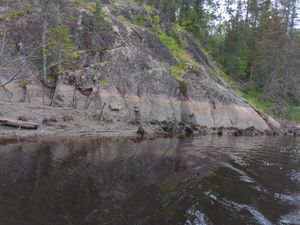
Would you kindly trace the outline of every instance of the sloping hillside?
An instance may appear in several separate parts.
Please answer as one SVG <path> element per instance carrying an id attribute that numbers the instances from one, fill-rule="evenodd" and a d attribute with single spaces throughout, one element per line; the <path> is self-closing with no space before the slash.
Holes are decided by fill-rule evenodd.
<path id="1" fill-rule="evenodd" d="M 48 5 L 46 12 L 43 4 L 34 1 L 25 5 L 20 1 L 0 2 L 0 26 L 2 37 L 2 62 L 7 61 L 1 66 L 0 80 L 2 84 L 0 91 L 0 101 L 25 102 L 37 105 L 50 105 L 54 107 L 81 109 L 99 115 L 107 121 L 129 124 L 171 122 L 181 122 L 194 125 L 211 127 L 240 128 L 244 129 L 253 126 L 260 131 L 269 130 L 279 126 L 277 122 L 255 109 L 233 91 L 221 78 L 218 69 L 192 36 L 177 26 L 173 26 L 152 8 L 140 6 L 135 3 L 124 1 L 103 1 L 101 7 L 92 1 L 65 1 Z M 1 108 L 0 112 L 6 116 L 22 115 L 22 112 L 10 112 Z M 36 117 L 32 120 L 40 120 Z"/>

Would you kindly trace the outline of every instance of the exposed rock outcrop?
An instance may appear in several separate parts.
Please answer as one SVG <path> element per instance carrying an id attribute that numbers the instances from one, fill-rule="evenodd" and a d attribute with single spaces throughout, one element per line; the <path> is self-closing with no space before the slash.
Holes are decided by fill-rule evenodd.
<path id="1" fill-rule="evenodd" d="M 59 107 L 66 107 L 91 110 L 99 114 L 108 121 L 119 121 L 138 124 L 144 122 L 148 123 L 155 122 L 182 122 L 192 125 L 211 127 L 217 127 L 246 129 L 252 127 L 259 131 L 279 129 L 279 125 L 277 121 L 261 113 L 230 89 L 218 74 L 218 69 L 204 53 L 198 43 L 188 34 L 183 35 L 187 42 L 187 50 L 198 65 L 197 69 L 187 66 L 184 70 L 180 79 L 176 78 L 172 73 L 170 68 L 178 63 L 176 58 L 172 55 L 168 48 L 157 36 L 147 28 L 125 23 L 120 21 L 117 13 L 108 6 L 104 9 L 111 22 L 112 28 L 103 40 L 108 42 L 107 46 L 102 52 L 90 53 L 86 52 L 81 58 L 82 65 L 79 69 L 66 71 L 59 79 L 54 93 L 47 89 L 46 97 L 43 101 L 43 84 L 36 78 L 40 75 L 32 64 L 26 69 L 31 75 L 32 82 L 26 88 L 26 98 L 24 98 L 24 89 L 20 86 L 18 81 L 10 83 L 5 90 L 0 88 L 0 101 L 20 102 L 26 99 L 35 104 L 50 103 L 53 95 L 53 105 Z M 72 30 L 75 42 L 80 50 L 85 50 L 86 42 L 85 17 L 88 12 L 84 10 L 77 10 L 79 21 L 72 24 Z M 70 83 L 70 77 L 80 77 L 82 89 L 90 90 L 88 96 Z M 22 21 L 37 20 L 34 13 Z M 25 32 L 23 35 L 35 38 Z M 135 10 L 131 10 L 128 18 Z M 128 8 L 133 6 L 128 3 Z M 0 77 L 2 81 L 6 77 Z"/>

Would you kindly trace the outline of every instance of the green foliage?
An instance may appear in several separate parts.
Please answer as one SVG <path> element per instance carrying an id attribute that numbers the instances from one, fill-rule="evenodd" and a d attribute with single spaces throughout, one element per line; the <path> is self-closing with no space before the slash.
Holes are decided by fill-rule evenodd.
<path id="1" fill-rule="evenodd" d="M 294 120 L 298 122 L 300 122 L 300 106 L 292 106 L 290 111 L 288 112 L 287 117 L 288 118 L 292 120 Z"/>
<path id="2" fill-rule="evenodd" d="M 264 98 L 263 94 L 260 91 L 248 89 L 249 90 L 245 90 L 244 94 L 244 98 L 250 103 L 252 104 L 259 109 L 264 112 L 270 112 L 271 108 L 274 106 L 274 102 L 270 99 Z"/>
<path id="3" fill-rule="evenodd" d="M 126 24 L 132 24 L 132 22 L 123 16 L 119 16 L 119 19 L 121 23 Z"/>
<path id="4" fill-rule="evenodd" d="M 96 12 L 96 4 L 92 2 L 89 2 L 85 4 L 85 8 L 91 12 L 94 13 Z"/>
<path id="5" fill-rule="evenodd" d="M 57 26 L 52 29 L 50 37 L 48 50 L 52 56 L 53 60 L 60 64 L 73 63 L 77 60 L 79 56 L 79 52 L 78 52 L 76 47 L 73 43 L 72 40 L 72 36 L 69 27 L 66 25 L 60 25 L 62 26 Z"/>
<path id="6" fill-rule="evenodd" d="M 235 80 L 231 77 L 229 76 L 221 70 L 220 71 L 220 75 L 223 80 L 232 88 L 236 90 L 240 91 L 240 84 Z"/>
<path id="7" fill-rule="evenodd" d="M 180 92 L 181 96 L 186 97 L 188 96 L 188 83 L 187 85 L 186 81 L 179 80 L 180 88 Z"/>
<path id="8" fill-rule="evenodd" d="M 137 15 L 132 22 L 127 19 L 123 16 L 119 16 L 119 20 L 123 23 L 128 24 L 134 24 L 140 26 L 150 26 L 153 32 L 156 33 L 159 38 L 169 49 L 172 54 L 178 59 L 179 63 L 171 68 L 172 74 L 178 79 L 182 74 L 187 65 L 191 65 L 197 67 L 197 63 L 193 59 L 187 52 L 185 48 L 186 46 L 185 40 L 183 39 L 181 33 L 185 30 L 179 24 L 175 25 L 171 30 L 170 35 L 163 33 L 160 28 L 160 17 L 157 15 L 153 16 L 148 16 L 142 17 Z"/>
<path id="9" fill-rule="evenodd" d="M 21 80 L 20 83 L 20 87 L 24 88 L 24 90 L 27 86 L 31 84 L 31 81 L 27 80 Z"/>
<path id="10" fill-rule="evenodd" d="M 83 7 L 93 13 L 95 13 L 97 9 L 97 3 L 99 7 L 100 5 L 99 1 L 96 1 L 96 3 L 94 2 L 82 0 L 74 0 L 74 4 L 79 5 L 77 6 Z"/>
<path id="11" fill-rule="evenodd" d="M 30 7 L 27 3 L 22 9 L 15 9 L 10 11 L 7 16 L 11 19 L 14 20 L 15 20 L 22 17 L 29 15 L 30 11 Z"/>
<path id="12" fill-rule="evenodd" d="M 148 4 L 143 4 L 143 8 L 145 8 L 145 10 L 146 10 L 148 14 L 153 14 L 154 10 L 152 6 Z"/>
<path id="13" fill-rule="evenodd" d="M 183 70 L 184 72 L 185 67 L 186 67 L 184 63 L 179 63 L 178 65 L 172 66 L 171 71 L 173 75 L 177 78 L 180 78 L 182 74 Z"/>
<path id="14" fill-rule="evenodd" d="M 192 33 L 201 39 L 206 35 L 208 31 L 204 28 L 204 22 L 202 17 L 203 16 L 199 14 L 194 10 L 190 10 L 192 11 L 187 12 L 181 20 L 180 25 L 186 29 L 188 31 Z"/>
<path id="15" fill-rule="evenodd" d="M 140 26 L 150 27 L 151 28 L 153 32 L 157 33 L 160 32 L 160 19 L 159 15 L 143 16 L 137 15 L 139 16 L 136 16 L 132 22 L 133 22 L 133 24 Z"/>
<path id="16" fill-rule="evenodd" d="M 163 43 L 166 44 L 172 54 L 178 59 L 179 63 L 178 65 L 172 67 L 171 71 L 176 78 L 180 77 L 180 76 L 187 65 L 190 65 L 196 68 L 196 67 L 200 67 L 199 66 L 194 60 L 193 57 L 188 54 L 184 46 L 185 46 L 182 39 L 181 41 L 183 42 L 179 43 L 178 43 L 174 37 L 167 35 L 160 31 L 161 32 L 157 33 L 158 36 Z"/>
<path id="17" fill-rule="evenodd" d="M 173 22 L 173 28 L 163 32 L 160 27 L 160 17 L 154 18 L 155 9 L 146 9 L 148 16 L 138 16 L 131 22 L 136 25 L 150 27 L 178 60 L 178 64 L 171 68 L 172 73 L 178 78 L 186 67 L 196 64 L 191 56 L 187 53 L 182 31 L 189 31 L 197 38 L 202 48 L 206 49 L 222 70 L 220 74 L 224 81 L 237 91 L 242 92 L 247 100 L 264 111 L 272 111 L 281 115 L 286 114 L 290 105 L 299 104 L 299 90 L 300 40 L 300 31 L 295 27 L 297 2 L 293 0 L 279 1 L 275 4 L 271 0 L 261 1 L 226 1 L 223 13 L 227 14 L 228 20 L 224 21 L 218 14 L 218 1 L 170 0 L 129 0 L 137 2 L 141 6 L 148 4 L 152 7 L 162 12 L 164 21 Z M 220 78 L 212 68 L 208 68 L 216 81 Z M 289 116 L 297 117 L 297 110 L 293 107 Z M 252 85 L 249 90 L 241 90 L 243 85 Z M 285 107 L 280 107 L 276 102 Z M 263 96 L 263 90 L 267 96 Z"/>
<path id="18" fill-rule="evenodd" d="M 136 16 L 133 21 L 133 23 L 139 26 L 146 26 L 148 21 L 148 18 L 146 17 Z"/>
<path id="19" fill-rule="evenodd" d="M 173 37 L 178 45 L 180 45 L 180 47 L 185 48 L 186 48 L 187 44 L 185 40 L 182 35 L 183 32 L 185 32 L 184 28 L 178 24 L 175 24 L 172 28 L 170 32 L 171 36 Z"/>
<path id="20" fill-rule="evenodd" d="M 74 3 L 81 6 L 84 4 L 84 0 L 74 0 Z"/>
<path id="21" fill-rule="evenodd" d="M 110 81 L 106 78 L 102 79 L 101 78 L 99 82 L 100 86 L 103 86 L 104 87 L 109 85 L 110 83 Z"/>
<path id="22" fill-rule="evenodd" d="M 100 1 L 98 0 L 96 0 L 95 9 L 95 14 L 96 18 L 102 18 L 102 9 L 100 3 Z"/>
<path id="23" fill-rule="evenodd" d="M 249 72 L 249 68 L 248 65 L 249 61 L 248 57 L 249 55 L 249 51 L 247 46 L 244 46 L 242 49 L 242 51 L 240 57 L 238 57 L 237 61 L 236 70 L 239 75 L 242 79 L 246 79 Z"/>
<path id="24" fill-rule="evenodd" d="M 125 6 L 125 2 L 122 0 L 110 0 L 111 4 L 115 10 L 122 10 Z"/>

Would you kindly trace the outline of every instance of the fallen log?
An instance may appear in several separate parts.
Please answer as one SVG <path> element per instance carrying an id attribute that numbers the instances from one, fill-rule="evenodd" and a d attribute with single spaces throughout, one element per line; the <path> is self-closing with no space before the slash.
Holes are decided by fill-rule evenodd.
<path id="1" fill-rule="evenodd" d="M 31 122 L 26 122 L 19 120 L 10 119 L 6 118 L 1 118 L 0 116 L 0 125 L 14 127 L 21 129 L 21 128 L 26 129 L 36 129 L 40 126 L 39 125 Z"/>

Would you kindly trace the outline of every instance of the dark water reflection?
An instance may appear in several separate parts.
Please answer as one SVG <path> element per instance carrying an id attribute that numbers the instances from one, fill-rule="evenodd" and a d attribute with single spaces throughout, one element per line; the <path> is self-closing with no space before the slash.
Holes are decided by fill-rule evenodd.
<path id="1" fill-rule="evenodd" d="M 289 138 L 262 138 L 205 137 L 191 140 L 163 139 L 134 143 L 125 139 L 115 138 L 64 140 L 33 142 L 0 142 L 0 225 L 178 225 L 198 225 L 212 224 L 216 225 L 273 224 L 300 224 L 300 140 Z"/>

